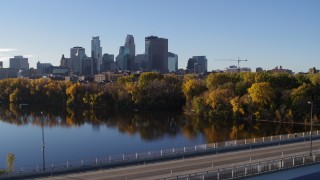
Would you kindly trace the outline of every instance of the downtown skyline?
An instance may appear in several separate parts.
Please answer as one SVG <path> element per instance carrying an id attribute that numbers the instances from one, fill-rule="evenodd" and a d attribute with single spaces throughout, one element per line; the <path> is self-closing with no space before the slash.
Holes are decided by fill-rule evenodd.
<path id="1" fill-rule="evenodd" d="M 179 57 L 179 68 L 185 69 L 189 58 L 193 56 L 206 56 L 208 60 L 208 71 L 225 68 L 231 65 L 236 65 L 237 62 L 215 61 L 219 59 L 234 59 L 238 57 L 249 60 L 241 64 L 242 67 L 249 67 L 254 71 L 257 66 L 268 70 L 280 65 L 295 72 L 306 71 L 311 67 L 319 68 L 320 26 L 319 20 L 320 14 L 317 9 L 320 5 L 320 1 L 312 0 L 255 1 L 251 0 L 235 1 L 236 0 L 219 1 L 202 0 L 198 1 L 166 0 L 162 1 L 148 1 L 144 0 L 130 1 L 105 1 L 99 0 L 89 1 L 81 0 L 76 2 L 68 0 L 64 1 L 45 2 L 37 0 L 22 1 L 18 0 L 4 0 L 0 8 L 0 61 L 4 61 L 4 67 L 8 67 L 10 57 L 17 55 L 22 55 L 29 58 L 30 67 L 36 67 L 37 60 L 59 66 L 62 53 L 68 56 L 70 47 L 81 46 L 90 51 L 91 37 L 100 36 L 102 52 L 117 55 L 119 47 L 123 45 L 123 40 L 127 34 L 131 34 L 135 37 L 136 54 L 144 53 L 144 38 L 151 35 L 168 38 L 168 51 L 176 53 Z"/>

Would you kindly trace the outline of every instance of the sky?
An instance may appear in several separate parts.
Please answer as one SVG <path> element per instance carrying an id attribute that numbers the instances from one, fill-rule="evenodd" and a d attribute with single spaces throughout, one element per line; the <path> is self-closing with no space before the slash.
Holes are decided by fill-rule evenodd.
<path id="1" fill-rule="evenodd" d="M 268 70 L 278 66 L 298 72 L 305 72 L 312 67 L 320 68 L 320 0 L 75 0 L 0 0 L 0 61 L 4 61 L 4 67 L 9 67 L 9 58 L 19 54 L 29 58 L 30 67 L 36 67 L 37 62 L 59 65 L 62 54 L 69 58 L 71 48 L 75 46 L 83 46 L 86 50 L 86 54 L 90 57 L 92 36 L 100 36 L 101 44 L 103 53 L 118 55 L 120 45 L 124 45 L 127 33 L 134 36 L 137 54 L 144 53 L 144 38 L 151 35 L 169 39 L 169 51 L 179 55 L 179 68 L 186 68 L 188 59 L 193 56 L 205 55 L 208 60 L 208 71 L 225 68 L 231 65 L 237 65 L 237 61 L 222 61 L 226 60 L 247 59 L 248 61 L 239 63 L 241 67 L 249 67 L 254 71 L 258 67 Z"/>

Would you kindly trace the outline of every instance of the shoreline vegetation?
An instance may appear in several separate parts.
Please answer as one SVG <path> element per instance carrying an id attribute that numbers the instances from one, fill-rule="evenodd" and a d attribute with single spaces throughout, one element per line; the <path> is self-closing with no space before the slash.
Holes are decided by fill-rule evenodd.
<path id="1" fill-rule="evenodd" d="M 183 111 L 186 115 L 204 118 L 241 120 L 272 119 L 278 121 L 309 121 L 310 117 L 310 105 L 306 102 L 313 101 L 315 105 L 313 120 L 318 121 L 317 107 L 320 91 L 320 74 L 298 74 L 294 75 L 283 73 L 269 73 L 265 72 L 257 73 L 213 73 L 203 78 L 193 74 L 181 76 L 173 75 L 169 74 L 165 75 L 153 72 L 142 73 L 137 79 L 134 75 L 120 77 L 117 82 L 104 84 L 90 83 L 75 83 L 67 81 L 58 81 L 44 78 L 32 80 L 30 79 L 8 79 L 0 80 L 0 102 L 7 104 L 33 104 L 56 105 L 64 107 L 73 108 L 82 107 L 90 109 L 97 109 L 109 111 L 119 111 L 123 110 L 140 111 Z"/>

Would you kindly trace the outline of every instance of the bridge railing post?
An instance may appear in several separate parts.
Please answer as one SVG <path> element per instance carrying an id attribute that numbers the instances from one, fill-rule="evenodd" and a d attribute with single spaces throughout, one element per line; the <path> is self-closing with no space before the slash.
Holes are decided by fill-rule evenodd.
<path id="1" fill-rule="evenodd" d="M 295 165 L 295 157 L 293 157 L 292 160 L 293 168 Z"/>
<path id="2" fill-rule="evenodd" d="M 245 176 L 247 176 L 247 167 L 245 167 Z"/>
<path id="3" fill-rule="evenodd" d="M 313 154 L 313 162 L 315 162 L 315 154 Z"/>

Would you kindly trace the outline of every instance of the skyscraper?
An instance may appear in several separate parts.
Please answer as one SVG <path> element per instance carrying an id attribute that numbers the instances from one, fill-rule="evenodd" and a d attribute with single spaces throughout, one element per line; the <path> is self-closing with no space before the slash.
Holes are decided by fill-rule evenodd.
<path id="1" fill-rule="evenodd" d="M 93 74 L 99 73 L 98 74 L 101 72 L 102 56 L 102 46 L 101 48 L 100 43 L 99 36 L 95 37 L 92 37 L 91 44 L 91 57 L 92 57 L 94 62 L 93 64 L 95 65 L 94 70 L 95 71 L 97 72 Z"/>
<path id="2" fill-rule="evenodd" d="M 85 49 L 81 47 L 74 47 L 70 49 L 70 54 L 71 66 L 74 73 L 78 74 L 82 74 L 82 62 L 84 57 L 86 57 L 85 53 Z"/>
<path id="3" fill-rule="evenodd" d="M 126 53 L 128 54 L 124 54 L 130 56 L 127 59 L 127 70 L 134 70 L 134 66 L 135 52 L 135 47 L 134 38 L 133 36 L 128 34 L 126 38 L 125 44 L 124 47 L 125 47 L 127 52 Z"/>
<path id="4" fill-rule="evenodd" d="M 19 69 L 28 70 L 29 68 L 28 58 L 24 58 L 23 56 L 14 56 L 14 58 L 10 58 L 10 63 L 9 67 L 12 68 Z"/>
<path id="5" fill-rule="evenodd" d="M 125 52 L 125 48 L 124 46 L 120 46 L 119 51 L 119 53 L 116 58 L 116 69 L 121 70 L 127 70 L 125 59 L 125 54 L 124 50 Z"/>
<path id="6" fill-rule="evenodd" d="M 168 71 L 171 72 L 176 72 L 178 68 L 178 55 L 174 54 L 175 53 L 168 52 Z"/>
<path id="7" fill-rule="evenodd" d="M 0 61 L 0 68 L 3 68 L 3 63 L 4 62 Z"/>
<path id="8" fill-rule="evenodd" d="M 163 73 L 164 73 L 168 72 L 168 39 L 160 38 L 159 38 L 156 36 L 150 36 L 145 38 L 145 53 L 147 57 L 149 70 L 153 71 L 157 71 Z"/>
<path id="9" fill-rule="evenodd" d="M 103 71 L 113 71 L 115 68 L 114 55 L 112 54 L 107 54 L 107 53 L 103 55 L 102 60 L 102 67 L 104 67 L 100 69 L 103 69 Z"/>
<path id="10" fill-rule="evenodd" d="M 82 61 L 82 74 L 87 76 L 89 75 L 93 75 L 93 58 L 91 57 L 84 57 Z"/>

